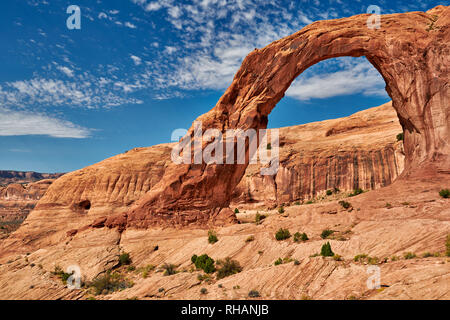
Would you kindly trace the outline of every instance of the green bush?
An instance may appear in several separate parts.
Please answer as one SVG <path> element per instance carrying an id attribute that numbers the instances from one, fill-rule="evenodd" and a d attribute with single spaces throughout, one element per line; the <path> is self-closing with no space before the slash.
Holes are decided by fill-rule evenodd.
<path id="1" fill-rule="evenodd" d="M 321 234 L 321 238 L 324 239 L 328 238 L 330 235 L 334 233 L 334 231 L 329 229 L 324 229 L 326 230 L 323 230 Z"/>
<path id="2" fill-rule="evenodd" d="M 109 271 L 103 275 L 99 276 L 91 282 L 88 286 L 93 289 L 96 295 L 103 294 L 107 294 L 116 291 L 125 289 L 131 287 L 132 283 L 124 279 L 123 276 L 118 273 L 113 273 L 113 274 Z"/>
<path id="3" fill-rule="evenodd" d="M 338 202 L 344 209 L 348 209 L 352 206 L 351 205 L 349 202 L 342 200 Z"/>
<path id="4" fill-rule="evenodd" d="M 235 214 L 239 213 L 239 209 L 237 208 L 235 208 L 234 211 Z"/>
<path id="5" fill-rule="evenodd" d="M 169 264 L 165 263 L 162 267 L 162 268 L 164 271 L 164 276 L 168 276 L 176 274 L 176 266 L 172 264 Z"/>
<path id="6" fill-rule="evenodd" d="M 217 236 L 215 231 L 211 230 L 209 231 L 208 232 L 208 242 L 211 244 L 213 244 L 217 242 L 218 240 Z"/>
<path id="7" fill-rule="evenodd" d="M 397 141 L 403 141 L 404 139 L 404 133 L 403 132 L 398 134 L 397 135 L 396 137 Z"/>
<path id="8" fill-rule="evenodd" d="M 358 195 L 363 193 L 364 191 L 360 188 L 356 188 L 353 193 L 349 194 L 350 197 Z"/>
<path id="9" fill-rule="evenodd" d="M 248 295 L 248 297 L 252 298 L 256 298 L 261 296 L 259 292 L 255 290 L 251 290 Z"/>
<path id="10" fill-rule="evenodd" d="M 294 239 L 293 237 L 294 242 L 305 241 L 309 240 L 308 235 L 307 237 L 306 233 L 302 233 L 296 232 L 294 235 Z"/>
<path id="11" fill-rule="evenodd" d="M 328 242 L 322 246 L 320 255 L 324 257 L 333 256 L 334 256 L 334 254 L 331 248 L 331 246 L 329 242 Z"/>
<path id="12" fill-rule="evenodd" d="M 278 239 L 278 241 L 287 239 L 291 237 L 291 235 L 288 229 L 285 229 L 281 228 L 276 232 L 275 237 L 277 241 Z"/>
<path id="13" fill-rule="evenodd" d="M 191 258 L 191 261 L 194 265 L 196 261 L 198 257 L 198 256 L 194 254 Z"/>
<path id="14" fill-rule="evenodd" d="M 261 223 L 262 220 L 266 218 L 266 216 L 264 215 L 262 215 L 258 213 L 255 216 L 255 223 L 257 224 Z"/>
<path id="15" fill-rule="evenodd" d="M 442 189 L 439 193 L 439 195 L 443 198 L 449 198 L 450 196 L 450 190 L 448 189 Z"/>
<path id="16" fill-rule="evenodd" d="M 332 195 L 332 190 L 327 190 L 326 193 L 327 197 L 328 196 Z"/>
<path id="17" fill-rule="evenodd" d="M 271 143 L 268 143 L 267 146 L 267 150 L 271 150 L 272 148 Z"/>
<path id="18" fill-rule="evenodd" d="M 219 265 L 219 269 L 217 271 L 217 279 L 221 279 L 234 274 L 238 273 L 242 271 L 242 268 L 237 260 L 233 260 L 229 257 L 228 257 L 223 260 L 218 260 L 217 263 L 218 267 Z"/>
<path id="19" fill-rule="evenodd" d="M 355 256 L 354 259 L 355 262 L 362 262 L 369 256 L 366 254 L 359 254 Z"/>
<path id="20" fill-rule="evenodd" d="M 66 284 L 69 278 L 73 273 L 73 272 L 70 274 L 63 271 L 61 267 L 57 266 L 55 266 L 54 271 L 52 273 L 60 278 L 63 283 Z"/>
<path id="21" fill-rule="evenodd" d="M 131 263 L 131 259 L 129 253 L 124 253 L 120 254 L 119 258 L 119 262 L 121 266 L 126 265 L 132 264 Z"/>
<path id="22" fill-rule="evenodd" d="M 278 209 L 278 213 L 283 214 L 285 211 L 283 206 L 282 206 Z"/>
<path id="23" fill-rule="evenodd" d="M 191 258 L 191 262 L 193 258 L 196 257 L 195 261 L 194 262 L 195 265 L 197 269 L 201 269 L 202 270 L 206 273 L 212 273 L 216 270 L 214 265 L 215 261 L 206 254 L 204 254 L 202 255 L 197 257 L 195 255 Z"/>
<path id="24" fill-rule="evenodd" d="M 203 294 L 207 294 L 207 292 L 208 292 L 206 288 L 201 288 L 200 293 Z"/>
<path id="25" fill-rule="evenodd" d="M 279 265 L 283 263 L 283 260 L 280 258 L 278 258 L 274 263 L 275 266 Z"/>
<path id="26" fill-rule="evenodd" d="M 255 240 L 255 237 L 252 235 L 250 236 L 244 241 L 248 242 L 246 243 L 251 242 Z"/>
<path id="27" fill-rule="evenodd" d="M 416 257 L 417 256 L 413 253 L 411 252 L 408 252 L 404 253 L 404 259 L 412 259 Z"/>

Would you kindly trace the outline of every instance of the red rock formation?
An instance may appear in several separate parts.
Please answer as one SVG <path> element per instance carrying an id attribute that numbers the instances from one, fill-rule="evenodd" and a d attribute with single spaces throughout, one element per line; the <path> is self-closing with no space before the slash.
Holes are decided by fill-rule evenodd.
<path id="1" fill-rule="evenodd" d="M 8 233 L 17 229 L 23 221 L 35 206 L 38 201 L 42 198 L 46 191 L 54 180 L 52 178 L 39 181 L 23 185 L 21 184 L 10 184 L 5 187 L 0 187 L 0 227 L 4 233 Z"/>
<path id="2" fill-rule="evenodd" d="M 343 191 L 352 191 L 357 188 L 368 190 L 376 189 L 390 184 L 402 173 L 404 165 L 404 156 L 402 142 L 397 142 L 396 136 L 402 130 L 391 102 L 382 106 L 362 111 L 348 117 L 283 128 L 280 129 L 280 168 L 275 176 L 264 176 L 260 174 L 261 165 L 255 164 L 250 164 L 232 196 L 231 207 L 248 208 L 265 208 L 324 195 L 326 190 L 337 188 Z"/>
<path id="3" fill-rule="evenodd" d="M 450 60 L 450 35 L 449 31 L 450 17 L 450 7 L 439 6 L 429 11 L 382 15 L 380 29 L 369 29 L 366 24 L 369 16 L 365 14 L 342 19 L 315 22 L 294 34 L 274 42 L 263 49 L 256 49 L 245 58 L 231 85 L 212 110 L 196 119 L 203 123 L 203 129 L 217 128 L 224 132 L 227 128 L 258 129 L 266 127 L 269 113 L 281 99 L 294 79 L 310 66 L 326 59 L 343 56 L 365 56 L 382 75 L 386 83 L 386 89 L 392 100 L 405 134 L 404 138 L 406 159 L 404 178 L 428 167 L 431 172 L 450 172 L 449 118 L 450 112 L 448 79 Z M 226 221 L 232 218 L 227 210 L 232 193 L 244 174 L 247 165 L 183 165 L 171 164 L 163 178 L 127 215 L 128 226 L 143 227 L 153 224 L 174 224 L 194 222 L 202 223 L 218 219 Z M 187 133 L 193 137 L 194 127 Z"/>

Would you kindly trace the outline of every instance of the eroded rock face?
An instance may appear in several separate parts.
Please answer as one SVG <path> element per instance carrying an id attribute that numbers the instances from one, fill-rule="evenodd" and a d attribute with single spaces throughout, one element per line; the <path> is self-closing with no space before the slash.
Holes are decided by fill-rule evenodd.
<path id="1" fill-rule="evenodd" d="M 37 182 L 33 182 L 25 185 L 14 183 L 8 185 L 4 187 L 0 187 L 0 238 L 17 229 L 23 221 L 43 196 L 54 180 L 55 179 L 46 179 Z"/>
<path id="2" fill-rule="evenodd" d="M 391 97 L 404 131 L 405 167 L 403 178 L 414 175 L 418 168 L 422 171 L 426 168 L 437 173 L 450 171 L 450 120 L 449 87 L 448 78 L 450 62 L 450 7 L 439 6 L 429 11 L 387 15 L 381 16 L 381 29 L 368 29 L 367 24 L 368 15 L 364 14 L 342 19 L 315 22 L 294 34 L 274 42 L 263 49 L 256 49 L 245 58 L 231 85 L 212 110 L 196 119 L 203 123 L 203 129 L 216 128 L 223 132 L 227 129 L 258 129 L 266 127 L 269 114 L 282 97 L 294 79 L 310 66 L 325 59 L 343 56 L 365 56 L 382 75 L 386 83 L 386 90 Z M 222 209 L 228 207 L 232 194 L 245 172 L 247 165 L 183 165 L 171 164 L 161 181 L 127 213 L 127 225 L 133 227 L 144 227 L 155 224 L 173 224 L 186 223 L 191 216 L 200 223 L 219 218 Z M 194 125 L 187 133 L 194 138 Z M 226 213 L 225 220 L 231 218 Z M 208 145 L 204 142 L 203 149 Z"/>
<path id="3" fill-rule="evenodd" d="M 280 129 L 280 168 L 275 176 L 265 176 L 260 174 L 260 165 L 250 164 L 232 196 L 231 207 L 248 208 L 269 208 L 296 201 L 302 202 L 316 197 L 325 195 L 326 191 L 336 188 L 342 191 L 352 191 L 358 188 L 365 190 L 373 190 L 390 184 L 402 173 L 404 166 L 404 155 L 402 142 L 397 140 L 396 136 L 402 129 L 391 103 L 369 109 L 344 118 L 323 121 Z"/>

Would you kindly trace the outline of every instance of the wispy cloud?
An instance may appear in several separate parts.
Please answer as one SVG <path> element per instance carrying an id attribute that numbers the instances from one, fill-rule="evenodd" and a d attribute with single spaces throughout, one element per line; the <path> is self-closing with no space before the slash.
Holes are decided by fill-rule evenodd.
<path id="1" fill-rule="evenodd" d="M 18 111 L 13 111 L 8 109 L 0 108 L 0 136 L 11 136 L 34 135 L 44 135 L 57 138 L 78 138 L 76 139 L 88 138 L 91 134 L 91 130 L 77 125 L 71 122 L 47 116 L 43 114 L 37 113 Z M 20 152 L 16 150 L 15 152 Z"/>
<path id="2" fill-rule="evenodd" d="M 376 69 L 366 60 L 362 61 L 359 59 L 352 60 L 352 58 L 344 58 L 339 61 L 334 63 L 341 65 L 341 70 L 330 73 L 322 73 L 315 75 L 309 72 L 309 76 L 304 77 L 300 76 L 290 87 L 287 91 L 286 95 L 299 100 L 309 100 L 315 98 L 327 98 L 344 95 L 355 94 L 386 96 L 385 83 L 383 79 Z"/>

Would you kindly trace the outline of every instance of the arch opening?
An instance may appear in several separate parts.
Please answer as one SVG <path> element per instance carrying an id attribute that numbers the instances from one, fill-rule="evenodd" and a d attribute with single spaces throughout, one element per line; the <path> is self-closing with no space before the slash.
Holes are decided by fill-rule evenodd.
<path id="1" fill-rule="evenodd" d="M 367 28 L 367 15 L 360 15 L 336 20 L 318 21 L 289 36 L 274 42 L 264 48 L 252 51 L 244 60 L 232 83 L 213 109 L 196 120 L 201 121 L 204 128 L 255 130 L 267 127 L 269 115 L 275 106 L 284 96 L 294 80 L 307 69 L 321 61 L 344 56 L 355 57 L 365 56 L 382 76 L 386 84 L 386 89 L 404 132 L 405 168 L 402 177 L 411 177 L 427 170 L 432 174 L 440 172 L 450 172 L 450 108 L 448 78 L 450 64 L 448 60 L 450 37 L 448 30 L 450 15 L 450 7 L 437 7 L 427 12 L 416 12 L 381 16 L 383 23 L 390 27 L 377 30 Z M 228 207 L 232 192 L 245 173 L 247 165 L 228 165 L 204 164 L 200 167 L 171 164 L 160 182 L 128 212 L 127 225 L 144 227 L 151 224 L 191 224 L 222 223 L 236 218 Z M 428 32 L 425 27 L 432 16 L 437 16 L 434 29 Z M 181 213 L 174 215 L 160 215 L 171 211 Z M 193 134 L 194 126 L 188 132 Z"/>

